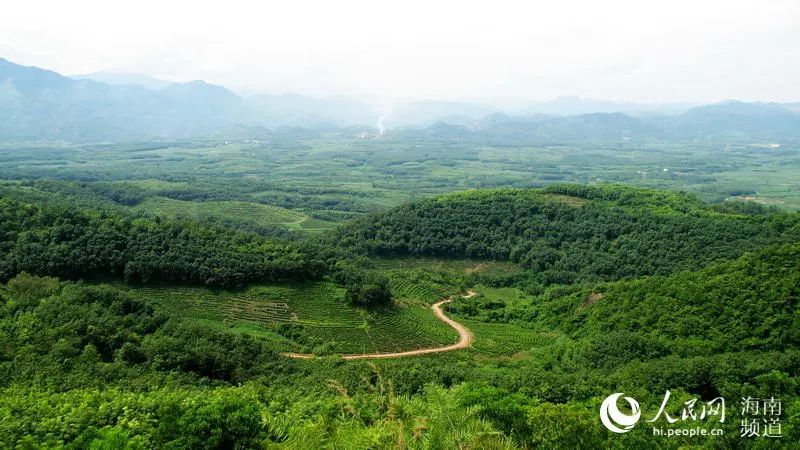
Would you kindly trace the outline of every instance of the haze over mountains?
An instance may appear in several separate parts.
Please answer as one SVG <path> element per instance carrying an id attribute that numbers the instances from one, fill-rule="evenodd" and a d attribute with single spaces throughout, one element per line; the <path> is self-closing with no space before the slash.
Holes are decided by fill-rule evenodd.
<path id="1" fill-rule="evenodd" d="M 98 72 L 70 76 L 70 78 L 81 80 L 90 80 L 104 83 L 112 85 L 137 85 L 156 90 L 164 88 L 174 83 L 170 81 L 143 74 L 124 72 L 102 71 Z"/>
<path id="2" fill-rule="evenodd" d="M 796 104 L 725 102 L 694 107 L 680 104 L 631 104 L 566 97 L 513 109 L 478 103 L 436 101 L 432 100 L 388 105 L 373 105 L 346 97 L 315 98 L 296 94 L 240 96 L 225 88 L 200 81 L 173 83 L 144 75 L 104 72 L 68 77 L 49 70 L 18 65 L 0 58 L 0 140 L 60 140 L 77 142 L 170 139 L 214 136 L 259 137 L 282 127 L 301 127 L 327 130 L 346 127 L 355 127 L 376 133 L 379 127 L 414 137 L 452 139 L 525 139 L 541 141 L 598 140 L 678 140 L 719 139 L 786 141 L 800 139 L 800 107 Z"/>

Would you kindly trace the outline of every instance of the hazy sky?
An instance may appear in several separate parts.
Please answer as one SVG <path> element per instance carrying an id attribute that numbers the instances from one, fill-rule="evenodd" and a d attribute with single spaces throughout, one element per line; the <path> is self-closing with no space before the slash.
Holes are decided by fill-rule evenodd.
<path id="1" fill-rule="evenodd" d="M 368 1 L 174 1 L 45 1 L 6 1 L 0 8 L 0 57 L 73 75 L 102 70 L 141 72 L 179 81 L 202 79 L 239 90 L 368 96 L 380 99 L 430 98 L 445 99 L 546 99 L 562 95 L 635 101 L 714 101 L 724 99 L 800 101 L 800 0 L 714 1 L 501 1 L 372 0 Z"/>

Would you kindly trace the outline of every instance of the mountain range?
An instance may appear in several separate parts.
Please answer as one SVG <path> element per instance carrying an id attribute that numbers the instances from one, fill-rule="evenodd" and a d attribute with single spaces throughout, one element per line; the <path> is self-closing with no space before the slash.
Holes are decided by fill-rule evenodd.
<path id="1" fill-rule="evenodd" d="M 589 140 L 667 139 L 672 140 L 724 139 L 785 141 L 800 139 L 800 104 L 727 102 L 691 107 L 687 105 L 645 105 L 565 97 L 520 108 L 512 112 L 481 103 L 434 101 L 407 102 L 384 107 L 345 97 L 318 98 L 295 94 L 239 96 L 226 88 L 201 81 L 175 83 L 139 74 L 100 72 L 69 77 L 44 69 L 19 65 L 0 58 L 0 140 L 58 140 L 78 142 L 116 141 L 234 135 L 238 137 L 259 136 L 282 127 L 297 127 L 321 129 L 390 129 L 396 134 L 421 138 L 466 139 L 475 137 L 488 139 Z"/>
<path id="2" fill-rule="evenodd" d="M 102 71 L 98 72 L 69 76 L 77 80 L 90 80 L 105 83 L 111 85 L 138 85 L 146 88 L 155 90 L 162 89 L 172 84 L 174 82 L 143 74 L 124 72 Z"/>

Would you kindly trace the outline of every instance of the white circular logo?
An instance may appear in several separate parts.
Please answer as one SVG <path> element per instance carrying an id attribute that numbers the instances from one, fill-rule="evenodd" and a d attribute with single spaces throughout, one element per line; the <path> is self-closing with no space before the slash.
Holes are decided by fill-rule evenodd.
<path id="1" fill-rule="evenodd" d="M 635 399 L 627 396 L 623 398 L 629 403 L 632 413 L 630 415 L 620 411 L 617 405 L 618 399 L 625 393 L 616 393 L 607 397 L 602 403 L 600 409 L 600 415 L 601 421 L 606 428 L 615 433 L 624 433 L 630 431 L 640 418 L 641 413 L 639 405 Z"/>

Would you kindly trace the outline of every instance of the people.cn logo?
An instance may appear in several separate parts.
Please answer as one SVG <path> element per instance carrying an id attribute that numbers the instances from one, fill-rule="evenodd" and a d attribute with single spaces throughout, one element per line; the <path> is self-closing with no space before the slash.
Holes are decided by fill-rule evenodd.
<path id="1" fill-rule="evenodd" d="M 618 399 L 625 393 L 614 393 L 606 398 L 602 403 L 600 409 L 600 419 L 604 426 L 611 431 L 617 433 L 624 433 L 630 431 L 638 421 L 641 415 L 639 404 L 636 400 L 630 397 L 624 397 L 631 409 L 631 413 L 627 414 L 620 411 L 617 405 Z"/>

